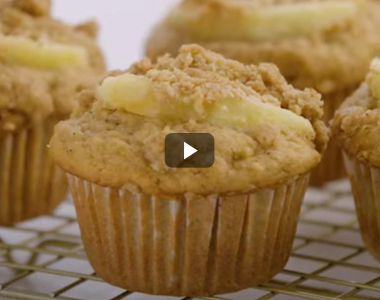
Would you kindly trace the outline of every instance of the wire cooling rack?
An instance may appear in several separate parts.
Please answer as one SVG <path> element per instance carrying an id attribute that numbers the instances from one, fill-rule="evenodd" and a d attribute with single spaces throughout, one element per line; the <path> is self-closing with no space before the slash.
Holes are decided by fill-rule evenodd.
<path id="1" fill-rule="evenodd" d="M 39 300 L 55 299 L 66 300 L 80 299 L 85 300 L 162 300 L 166 299 L 179 300 L 201 299 L 206 300 L 261 300 L 272 299 L 276 300 L 305 299 L 380 299 L 380 263 L 376 262 L 364 248 L 358 229 L 353 203 L 348 181 L 343 181 L 328 185 L 323 189 L 308 189 L 291 257 L 284 271 L 267 284 L 232 294 L 201 298 L 156 297 L 122 290 L 111 286 L 101 281 L 96 275 L 86 259 L 81 242 L 73 205 L 68 200 L 54 214 L 23 223 L 11 228 L 0 228 L 0 235 L 3 242 L 0 243 L 0 300 L 12 299 Z"/>

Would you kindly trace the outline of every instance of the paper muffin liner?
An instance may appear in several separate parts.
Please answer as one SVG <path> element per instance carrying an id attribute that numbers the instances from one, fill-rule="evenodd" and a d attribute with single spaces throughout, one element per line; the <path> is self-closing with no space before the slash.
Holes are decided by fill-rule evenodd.
<path id="1" fill-rule="evenodd" d="M 368 250 L 376 259 L 380 260 L 380 178 L 380 169 L 364 163 L 344 153 L 344 159 L 346 167 L 350 180 L 354 197 L 357 215 L 360 227 L 362 238 Z"/>
<path id="2" fill-rule="evenodd" d="M 254 193 L 231 196 L 207 195 L 185 195 L 177 199 L 170 199 L 157 196 L 133 193 L 127 190 L 104 187 L 86 181 L 72 175 L 68 175 L 70 188 L 74 199 L 83 240 L 88 259 L 99 276 L 107 282 L 125 289 L 144 293 L 183 296 L 205 296 L 231 292 L 265 283 L 283 269 L 290 255 L 301 205 L 308 183 L 309 176 L 305 175 L 284 186 L 274 189 L 261 190 Z"/>
<path id="3" fill-rule="evenodd" d="M 67 179 L 63 171 L 55 167 L 49 155 L 47 146 L 52 135 L 54 126 L 59 120 L 51 117 L 39 126 L 35 125 L 29 127 L 19 128 L 13 131 L 0 131 L 0 225 L 4 226 L 9 225 L 45 214 L 49 213 L 66 197 L 68 190 Z"/>
<path id="4" fill-rule="evenodd" d="M 342 155 L 341 149 L 333 136 L 330 140 L 321 162 L 311 173 L 310 184 L 314 186 L 319 186 L 325 183 L 336 180 L 344 178 L 347 176 Z M 329 94 L 323 95 L 324 105 L 324 118 L 327 124 L 334 116 L 335 112 L 340 106 L 346 98 L 352 94 L 356 89 L 358 85 L 355 85 L 339 91 L 333 92 Z"/>

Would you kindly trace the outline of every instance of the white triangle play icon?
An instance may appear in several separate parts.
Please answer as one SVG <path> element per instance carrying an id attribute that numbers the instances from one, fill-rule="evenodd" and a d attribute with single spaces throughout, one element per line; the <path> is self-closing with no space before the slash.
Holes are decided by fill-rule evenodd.
<path id="1" fill-rule="evenodd" d="M 185 142 L 184 143 L 184 159 L 186 159 L 195 153 L 199 151 L 198 150 L 192 147 Z"/>

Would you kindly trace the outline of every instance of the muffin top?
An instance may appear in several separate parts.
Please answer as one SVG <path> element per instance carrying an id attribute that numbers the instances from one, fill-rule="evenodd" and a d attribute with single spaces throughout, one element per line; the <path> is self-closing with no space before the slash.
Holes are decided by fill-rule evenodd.
<path id="1" fill-rule="evenodd" d="M 332 124 L 333 132 L 337 137 L 345 151 L 350 155 L 355 157 L 360 160 L 375 166 L 380 167 L 380 77 L 380 59 L 376 58 L 372 62 L 369 72 L 365 81 L 355 93 L 345 101 L 336 113 Z"/>
<path id="2" fill-rule="evenodd" d="M 298 88 L 313 87 L 322 93 L 330 93 L 359 83 L 364 79 L 368 64 L 375 55 L 380 53 L 380 40 L 377 33 L 380 25 L 380 2 L 368 0 L 321 0 L 317 1 L 297 0 L 185 0 L 172 10 L 162 23 L 157 26 L 148 43 L 147 52 L 152 58 L 167 52 L 174 54 L 182 44 L 197 43 L 231 58 L 247 63 L 271 62 L 276 64 L 287 79 Z"/>
<path id="3" fill-rule="evenodd" d="M 189 192 L 199 194 L 222 193 L 235 193 L 253 190 L 257 188 L 277 186 L 308 172 L 319 163 L 328 138 L 327 128 L 321 120 L 323 114 L 321 96 L 312 89 L 298 90 L 287 83 L 273 64 L 247 65 L 224 58 L 220 55 L 195 45 L 182 46 L 178 57 L 162 56 L 155 64 L 146 58 L 125 72 L 114 72 L 104 79 L 96 89 L 82 92 L 80 106 L 74 112 L 71 119 L 57 124 L 51 143 L 51 152 L 57 163 L 67 172 L 97 184 L 119 188 L 134 188 L 145 193 L 173 196 Z M 202 169 L 168 168 L 165 163 L 165 137 L 171 133 L 211 133 L 215 140 L 215 162 L 212 167 Z"/>
<path id="4" fill-rule="evenodd" d="M 102 54 L 96 43 L 97 26 L 95 22 L 90 22 L 73 27 L 53 19 L 50 15 L 50 0 L 0 0 L 0 126 L 12 127 L 12 122 L 16 117 L 33 122 L 38 122 L 52 115 L 58 115 L 67 116 L 72 111 L 75 101 L 75 94 L 79 91 L 96 83 L 104 74 L 104 62 Z"/>

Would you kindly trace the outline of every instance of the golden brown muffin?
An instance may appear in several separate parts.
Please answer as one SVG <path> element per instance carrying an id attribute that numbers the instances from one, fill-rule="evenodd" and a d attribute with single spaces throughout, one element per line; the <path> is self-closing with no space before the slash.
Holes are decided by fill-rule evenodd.
<path id="1" fill-rule="evenodd" d="M 76 94 L 82 90 L 91 87 L 103 76 L 105 67 L 102 54 L 95 41 L 96 24 L 92 21 L 74 28 L 54 19 L 50 16 L 50 0 L 16 0 L 12 1 L 0 1 L 0 225 L 8 225 L 43 214 L 50 213 L 67 194 L 67 182 L 62 172 L 55 167 L 48 156 L 47 145 L 52 134 L 54 125 L 60 120 L 67 118 L 76 104 Z"/>
<path id="2" fill-rule="evenodd" d="M 196 296 L 217 294 L 234 291 L 266 282 L 283 268 L 290 254 L 298 215 L 310 172 L 319 162 L 328 138 L 328 131 L 322 120 L 323 109 L 320 95 L 313 90 L 297 90 L 287 83 L 273 64 L 245 65 L 194 45 L 181 47 L 180 54 L 175 58 L 168 56 L 160 57 L 156 64 L 146 59 L 134 65 L 126 72 L 115 72 L 106 77 L 96 89 L 82 93 L 81 104 L 70 119 L 57 125 L 50 149 L 56 163 L 68 173 L 86 251 L 91 263 L 99 276 L 110 283 L 130 290 L 156 294 Z M 211 168 L 169 168 L 165 163 L 165 138 L 169 133 L 211 133 L 215 140 L 215 162 Z M 105 256 L 105 251 L 113 254 Z"/>
<path id="3" fill-rule="evenodd" d="M 336 113 L 332 124 L 334 133 L 340 144 L 343 150 L 344 154 L 346 168 L 350 178 L 362 235 L 365 244 L 374 257 L 380 260 L 380 228 L 378 220 L 380 216 L 380 132 L 380 59 L 374 59 L 372 63 L 371 68 L 366 80 L 358 90 L 346 100 Z"/>
<path id="4" fill-rule="evenodd" d="M 342 101 L 356 89 L 364 78 L 369 63 L 374 56 L 380 53 L 380 39 L 378 35 L 380 7 L 380 1 L 368 1 L 334 0 L 312 1 L 279 0 L 275 1 L 241 0 L 185 0 L 172 10 L 168 15 L 154 30 L 147 44 L 147 55 L 152 58 L 167 53 L 175 55 L 182 44 L 197 43 L 207 48 L 220 53 L 227 57 L 246 63 L 272 62 L 276 64 L 287 80 L 297 88 L 311 87 L 320 92 L 325 103 L 325 121 L 330 120 Z M 344 176 L 344 166 L 338 149 L 333 142 L 329 146 L 322 163 L 312 175 L 312 184 L 318 184 Z"/>

